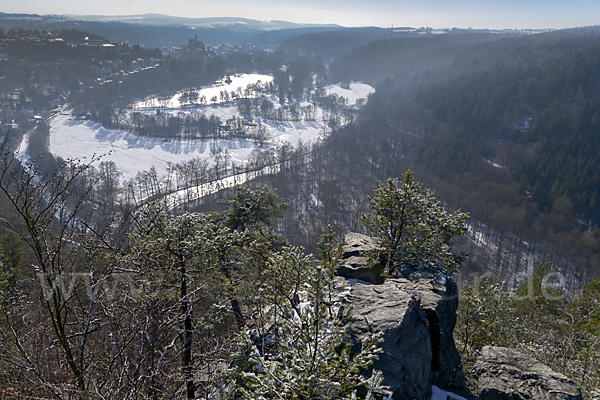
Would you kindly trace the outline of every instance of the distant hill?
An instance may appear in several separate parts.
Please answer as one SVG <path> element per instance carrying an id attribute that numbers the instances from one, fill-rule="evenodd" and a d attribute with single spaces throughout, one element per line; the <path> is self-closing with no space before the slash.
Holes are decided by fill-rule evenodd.
<path id="1" fill-rule="evenodd" d="M 318 27 L 340 27 L 336 25 L 300 24 L 282 20 L 265 21 L 236 17 L 221 17 L 199 18 L 178 17 L 160 14 L 142 14 L 138 15 L 114 16 L 76 15 L 67 15 L 63 17 L 71 20 L 105 22 L 118 22 L 136 24 L 159 26 L 184 26 L 190 28 L 212 28 L 217 27 L 230 28 L 236 30 L 245 30 L 253 32 L 258 31 L 266 31 L 286 29 Z"/>
<path id="2" fill-rule="evenodd" d="M 486 30 L 468 30 L 454 29 L 443 34 L 407 34 L 373 42 L 357 47 L 342 55 L 331 63 L 329 70 L 332 80 L 337 81 L 351 80 L 365 82 L 375 86 L 392 75 L 400 86 L 412 86 L 423 84 L 433 84 L 449 78 L 493 67 L 497 64 L 512 64 L 519 61 L 524 47 L 547 41 L 565 39 L 600 33 L 600 27 L 588 27 L 547 32 L 511 30 L 496 31 Z"/>
<path id="3" fill-rule="evenodd" d="M 393 34 L 391 29 L 386 29 L 374 27 L 364 27 L 360 28 L 340 28 L 340 29 L 306 33 L 294 36 L 286 40 L 281 44 L 280 49 L 291 53 L 306 54 L 310 55 L 313 54 L 319 56 L 325 60 L 335 58 L 342 54 L 350 51 L 356 47 L 365 45 L 373 41 L 385 39 L 389 39 Z"/>
<path id="4" fill-rule="evenodd" d="M 349 28 L 339 27 L 338 29 L 328 28 L 315 28 L 308 32 L 303 32 L 299 29 L 264 33 L 260 35 L 283 34 L 298 33 L 294 36 L 291 36 L 281 43 L 280 50 L 288 52 L 309 55 L 317 55 L 324 59 L 333 59 L 347 53 L 352 53 L 343 60 L 355 63 L 359 66 L 365 63 L 378 63 L 382 57 L 387 57 L 398 51 L 399 40 L 404 40 L 409 52 L 424 52 L 437 47 L 444 47 L 450 44 L 464 43 L 468 44 L 497 39 L 506 35 L 521 35 L 536 31 L 507 31 L 417 28 L 403 27 L 390 28 L 368 27 Z M 389 71 L 381 72 L 383 78 L 390 75 Z M 385 41 L 393 45 L 389 48 Z M 374 60 L 369 59 L 370 56 L 375 56 Z M 407 60 L 392 60 L 403 62 Z"/>
<path id="5" fill-rule="evenodd" d="M 413 81 L 415 75 L 427 71 L 447 68 L 463 53 L 467 52 L 472 46 L 481 42 L 483 47 L 489 42 L 498 40 L 506 36 L 494 33 L 464 33 L 458 34 L 449 33 L 440 35 L 414 35 L 406 34 L 397 38 L 373 41 L 362 46 L 352 49 L 349 53 L 342 55 L 333 62 L 330 67 L 330 75 L 334 81 L 352 80 L 378 84 L 388 77 L 393 76 L 401 80 Z"/>
<path id="6" fill-rule="evenodd" d="M 276 44 L 280 44 L 294 37 L 312 33 L 315 34 L 341 29 L 343 27 L 337 26 L 317 26 L 313 27 L 301 27 L 286 29 L 273 30 L 260 33 L 254 37 L 253 41 L 258 44 L 264 44 L 269 45 Z"/>
<path id="7" fill-rule="evenodd" d="M 152 48 L 157 47 L 164 48 L 180 46 L 188 42 L 189 38 L 196 37 L 206 44 L 215 45 L 224 43 L 241 44 L 253 41 L 256 35 L 270 31 L 301 29 L 302 34 L 305 30 L 318 29 L 330 29 L 336 26 L 322 25 L 305 25 L 282 21 L 262 21 L 240 18 L 190 18 L 174 17 L 157 14 L 150 14 L 126 16 L 45 16 L 34 14 L 12 14 L 0 13 L 0 29 L 7 31 L 14 28 L 19 28 L 27 30 L 44 30 L 49 31 L 74 28 L 105 37 L 113 42 L 123 42 L 131 44 L 138 44 Z"/>

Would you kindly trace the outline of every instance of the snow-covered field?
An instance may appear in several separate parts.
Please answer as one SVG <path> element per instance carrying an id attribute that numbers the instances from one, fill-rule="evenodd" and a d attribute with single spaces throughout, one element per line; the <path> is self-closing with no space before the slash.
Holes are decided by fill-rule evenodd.
<path id="1" fill-rule="evenodd" d="M 375 92 L 374 88 L 367 84 L 361 83 L 351 83 L 349 88 L 343 88 L 339 85 L 341 84 L 331 85 L 324 88 L 327 94 L 335 94 L 339 96 L 347 99 L 348 105 L 352 105 L 356 103 L 357 100 L 367 98 L 370 94 Z"/>
<path id="2" fill-rule="evenodd" d="M 204 96 L 207 103 L 211 104 L 211 98 L 215 95 L 217 99 L 216 103 L 223 103 L 220 94 L 223 90 L 228 92 L 237 91 L 239 87 L 243 92 L 249 84 L 255 84 L 260 81 L 263 84 L 273 81 L 273 77 L 268 75 L 256 74 L 243 74 L 239 75 L 230 75 L 231 82 L 227 83 L 221 80 L 208 87 L 195 90 L 199 97 Z M 178 108 L 182 106 L 181 98 L 183 93 L 180 92 L 168 99 L 160 99 L 153 97 L 143 100 L 133 105 L 135 109 L 162 107 L 169 108 Z"/>
<path id="3" fill-rule="evenodd" d="M 174 139 L 139 135 L 126 130 L 108 129 L 93 121 L 76 119 L 66 110 L 53 117 L 50 121 L 50 132 L 49 149 L 52 154 L 67 159 L 71 158 L 88 159 L 93 155 L 105 155 L 102 160 L 115 162 L 125 181 L 136 176 L 138 172 L 148 170 L 154 166 L 160 179 L 166 175 L 168 163 L 179 163 L 198 157 L 209 160 L 212 148 L 228 148 L 232 161 L 238 164 L 243 164 L 249 159 L 250 153 L 259 146 L 256 142 L 246 139 Z M 291 121 L 277 122 L 261 119 L 269 138 L 268 142 L 274 146 L 286 142 L 294 146 L 300 141 L 306 143 L 318 140 L 326 124 L 323 118 L 323 110 L 317 109 L 315 121 Z M 172 113 L 200 111 L 208 116 L 215 115 L 225 120 L 239 115 L 235 101 L 212 105 L 188 107 L 161 108 L 161 112 Z M 326 88 L 327 93 L 335 93 L 348 99 L 348 104 L 352 104 L 359 98 L 366 97 L 375 90 L 368 85 L 356 83 L 351 85 L 349 89 L 343 89 L 338 85 L 333 85 Z M 227 87 L 242 86 L 273 78 L 265 75 L 249 74 L 236 77 L 232 76 L 232 83 Z M 222 90 L 224 84 L 220 82 L 208 88 L 202 89 L 202 94 Z M 19 149 L 22 156 L 26 155 L 28 140 L 26 135 Z M 142 112 L 155 113 L 157 109 L 145 108 Z M 273 101 L 275 107 L 280 107 L 277 101 Z M 300 104 L 306 106 L 307 101 Z M 144 107 L 151 106 L 147 102 Z"/>
<path id="4" fill-rule="evenodd" d="M 211 149 L 221 147 L 228 149 L 232 162 L 245 163 L 250 154 L 257 146 L 255 142 L 245 139 L 173 139 L 138 135 L 124 130 L 108 129 L 95 122 L 78 120 L 69 115 L 60 114 L 51 120 L 49 148 L 50 152 L 65 159 L 70 158 L 89 159 L 93 154 L 100 155 L 106 154 L 101 160 L 115 162 L 125 180 L 135 177 L 138 172 L 155 167 L 159 177 L 166 175 L 168 163 L 177 163 L 198 157 L 208 159 L 211 155 Z M 313 142 L 317 140 L 323 127 L 323 122 L 305 122 L 301 121 L 270 125 L 264 124 L 273 141 L 287 141 L 294 145 L 300 140 L 304 142 Z M 27 149 L 27 137 L 20 148 Z"/>

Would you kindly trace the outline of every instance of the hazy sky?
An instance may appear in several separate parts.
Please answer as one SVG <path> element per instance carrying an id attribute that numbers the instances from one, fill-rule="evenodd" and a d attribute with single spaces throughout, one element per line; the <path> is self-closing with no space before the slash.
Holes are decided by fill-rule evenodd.
<path id="1" fill-rule="evenodd" d="M 187 17 L 242 17 L 261 20 L 284 20 L 302 23 L 335 23 L 348 26 L 407 26 L 418 27 L 425 26 L 449 28 L 453 27 L 494 28 L 560 28 L 595 25 L 600 24 L 600 0 L 371 0 L 144 0 L 0 0 L 0 11 L 9 13 L 121 15 L 156 13 Z"/>

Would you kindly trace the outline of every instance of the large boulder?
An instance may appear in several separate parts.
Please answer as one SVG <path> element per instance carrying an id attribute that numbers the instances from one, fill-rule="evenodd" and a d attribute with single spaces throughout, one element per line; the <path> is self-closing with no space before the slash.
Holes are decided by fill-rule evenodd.
<path id="1" fill-rule="evenodd" d="M 572 381 L 562 374 L 554 371 L 533 358 L 513 349 L 502 347 L 487 346 L 482 349 L 482 353 L 475 366 L 475 372 L 478 376 L 480 400 L 582 400 L 581 391 Z"/>

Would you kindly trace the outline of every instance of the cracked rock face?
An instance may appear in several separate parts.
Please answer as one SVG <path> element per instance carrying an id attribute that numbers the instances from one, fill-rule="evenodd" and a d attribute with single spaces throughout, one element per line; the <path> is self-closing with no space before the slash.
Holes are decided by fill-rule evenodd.
<path id="1" fill-rule="evenodd" d="M 482 355 L 477 361 L 475 368 L 479 384 L 480 400 L 582 400 L 580 389 L 572 381 L 562 374 L 554 371 L 531 357 L 513 349 L 501 347 L 485 346 L 482 351 Z"/>
<path id="2" fill-rule="evenodd" d="M 383 352 L 372 368 L 382 370 L 387 394 L 393 394 L 394 399 L 429 399 L 431 395 L 431 385 L 454 389 L 457 381 L 458 354 L 452 334 L 456 320 L 456 310 L 457 302 L 455 286 L 450 278 L 445 286 L 429 280 L 414 282 L 404 278 L 388 278 L 381 286 L 358 282 L 353 285 L 347 300 L 352 304 L 350 334 L 354 344 L 359 344 L 361 338 L 372 332 L 384 332 L 384 341 L 381 345 Z"/>
<path id="3" fill-rule="evenodd" d="M 372 332 L 383 332 L 382 353 L 372 368 L 382 370 L 384 390 L 379 394 L 385 396 L 392 395 L 393 399 L 430 400 L 432 384 L 446 390 L 466 393 L 459 355 L 455 345 L 453 333 L 458 305 L 458 288 L 454 281 L 441 272 L 419 267 L 402 267 L 395 273 L 396 277 L 383 280 L 381 276 L 381 265 L 369 266 L 364 256 L 365 252 L 377 248 L 377 241 L 370 237 L 354 233 L 346 235 L 343 257 L 337 273 L 355 283 L 346 299 L 352 306 L 349 339 L 353 346 L 359 346 L 363 337 Z M 479 376 L 480 400 L 582 400 L 581 393 L 575 384 L 567 378 L 533 359 L 513 349 L 493 347 L 485 347 L 476 367 Z"/>
<path id="4" fill-rule="evenodd" d="M 351 317 L 352 323 L 349 332 L 351 342 L 356 347 L 368 333 L 383 332 L 384 341 L 381 345 L 383 352 L 372 367 L 383 372 L 385 390 L 382 395 L 392 394 L 394 399 L 430 399 L 432 385 L 451 390 L 463 387 L 462 375 L 453 335 L 458 304 L 458 290 L 455 282 L 442 273 L 422 268 L 402 268 L 397 277 L 384 280 L 381 276 L 381 265 L 369 266 L 364 256 L 365 252 L 377 248 L 376 239 L 350 232 L 346 237 L 343 253 L 343 258 L 337 273 L 354 283 L 346 300 L 352 305 Z"/>
<path id="5" fill-rule="evenodd" d="M 456 322 L 456 313 L 458 305 L 458 289 L 456 283 L 451 278 L 444 278 L 444 284 L 440 283 L 441 279 L 424 278 L 418 279 L 414 278 L 408 279 L 395 279 L 404 290 L 412 294 L 425 314 L 432 350 L 431 368 L 432 372 L 432 383 L 441 388 L 455 390 L 462 385 L 462 371 L 459 366 L 460 362 L 454 339 L 453 333 Z"/>
<path id="6" fill-rule="evenodd" d="M 352 324 L 349 332 L 354 343 L 360 343 L 360 338 L 371 332 L 384 332 L 384 341 L 381 346 L 384 351 L 372 367 L 382 371 L 384 378 L 383 384 L 386 388 L 386 394 L 392 392 L 395 399 L 425 399 L 430 396 L 431 386 L 431 371 L 432 349 L 425 315 L 414 296 L 405 290 L 393 280 L 387 280 L 383 285 L 371 285 L 357 282 L 352 288 L 349 300 L 353 306 L 351 313 Z"/>

